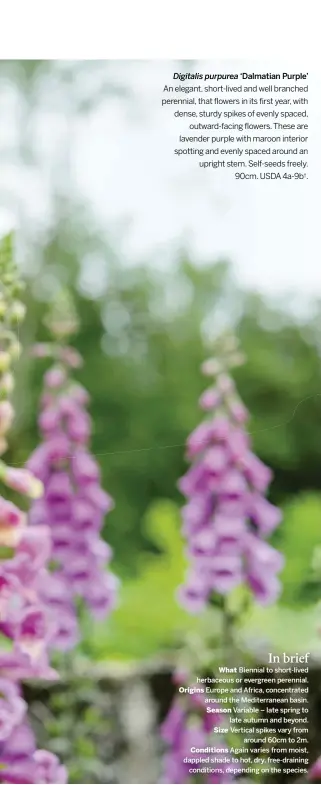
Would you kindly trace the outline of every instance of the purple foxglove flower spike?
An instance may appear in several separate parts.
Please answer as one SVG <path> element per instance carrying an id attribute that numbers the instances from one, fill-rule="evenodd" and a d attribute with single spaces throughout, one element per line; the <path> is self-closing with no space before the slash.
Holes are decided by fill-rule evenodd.
<path id="1" fill-rule="evenodd" d="M 33 503 L 30 513 L 30 521 L 35 525 L 44 524 L 50 527 L 52 545 L 51 556 L 55 566 L 54 576 L 60 584 L 61 593 L 57 592 L 54 601 L 48 600 L 51 610 L 55 609 L 58 621 L 57 633 L 53 643 L 57 648 L 72 648 L 79 637 L 75 603 L 80 597 L 93 615 L 100 619 L 108 615 L 116 604 L 118 581 L 108 568 L 111 557 L 111 549 L 101 540 L 100 533 L 106 515 L 114 506 L 112 498 L 101 488 L 99 466 L 89 450 L 91 420 L 86 408 L 90 398 L 82 386 L 74 383 L 71 377 L 72 369 L 81 365 L 81 358 L 75 350 L 67 346 L 62 349 L 53 340 L 52 344 L 37 347 L 36 355 L 54 357 L 55 363 L 44 375 L 44 393 L 42 397 L 39 425 L 43 441 L 30 457 L 27 467 L 44 483 L 44 497 Z M 66 319 L 65 325 L 72 324 L 72 320 Z"/>
<path id="2" fill-rule="evenodd" d="M 265 539 L 280 524 L 281 512 L 263 497 L 272 478 L 272 472 L 251 451 L 249 437 L 244 428 L 249 414 L 238 397 L 233 380 L 227 372 L 234 365 L 239 365 L 243 359 L 238 352 L 234 338 L 223 342 L 225 356 L 221 359 L 208 360 L 203 365 L 204 375 L 214 376 L 215 382 L 202 394 L 199 404 L 208 416 L 187 439 L 187 458 L 192 464 L 177 486 L 188 501 L 182 509 L 183 533 L 186 539 L 189 564 L 184 585 L 178 588 L 177 599 L 192 614 L 201 614 L 216 595 L 226 595 L 243 583 L 247 584 L 257 601 L 262 604 L 272 603 L 278 596 L 281 589 L 278 574 L 283 566 L 283 557 Z M 184 758 L 192 757 L 191 748 L 213 746 L 212 727 L 224 721 L 224 715 L 219 713 L 207 714 L 203 694 L 183 694 L 177 695 L 160 731 L 168 746 L 163 783 L 191 783 L 195 777 L 189 773 L 190 764 L 184 764 Z M 234 781 L 227 770 L 229 765 L 223 756 L 216 773 L 202 776 L 203 783 L 222 783 Z M 220 747 L 227 748 L 224 736 L 220 740 L 215 733 L 215 742 Z M 181 681 L 176 679 L 177 684 L 189 682 L 186 674 Z"/>
<path id="3" fill-rule="evenodd" d="M 17 506 L 0 495 L 0 633 L 12 644 L 9 650 L 0 648 L 0 777 L 2 782 L 15 783 L 66 782 L 66 772 L 55 757 L 44 751 L 37 751 L 34 737 L 27 720 L 27 706 L 22 696 L 19 682 L 30 678 L 57 679 L 57 674 L 49 666 L 47 651 L 53 632 L 52 624 L 39 590 L 39 575 L 45 586 L 47 573 L 46 564 L 51 551 L 50 532 L 48 527 L 40 526 L 37 530 L 31 525 L 27 526 L 27 516 Z M 6 238 L 0 245 L 0 454 L 3 455 L 7 448 L 6 437 L 14 418 L 14 410 L 9 398 L 14 386 L 11 365 L 19 353 L 20 344 L 11 328 L 19 324 L 24 314 L 24 307 L 16 297 L 20 285 L 12 259 L 11 238 Z M 10 467 L 1 459 L 0 464 L 0 483 L 30 498 L 38 498 L 43 492 L 42 482 L 29 470 Z"/>
<path id="4" fill-rule="evenodd" d="M 187 441 L 187 456 L 192 465 L 179 482 L 179 488 L 188 500 L 183 510 L 183 529 L 187 542 L 187 551 L 191 566 L 185 585 L 178 592 L 179 601 L 193 613 L 201 612 L 210 600 L 213 592 L 224 595 L 240 584 L 246 583 L 259 603 L 266 604 L 275 601 L 282 588 L 277 575 L 284 565 L 279 553 L 265 542 L 266 538 L 280 523 L 282 513 L 264 497 L 272 478 L 272 473 L 251 450 L 249 437 L 244 428 L 248 414 L 237 394 L 234 383 L 228 373 L 228 368 L 241 361 L 234 348 L 223 359 L 205 362 L 203 366 L 204 374 L 215 376 L 215 383 L 200 397 L 200 404 L 207 414 L 207 419 L 197 426 Z"/>

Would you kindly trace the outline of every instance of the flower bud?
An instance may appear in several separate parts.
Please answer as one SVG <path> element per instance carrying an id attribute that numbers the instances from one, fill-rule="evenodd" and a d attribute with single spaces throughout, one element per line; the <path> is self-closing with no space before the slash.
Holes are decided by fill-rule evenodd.
<path id="1" fill-rule="evenodd" d="M 83 363 L 81 355 L 72 347 L 67 346 L 62 348 L 59 353 L 61 360 L 72 368 L 77 368 L 81 367 Z"/>
<path id="2" fill-rule="evenodd" d="M 19 543 L 22 537 L 25 525 L 26 525 L 26 515 L 15 505 L 0 497 L 0 547 L 16 547 Z"/>
<path id="3" fill-rule="evenodd" d="M 51 407 L 54 405 L 55 401 L 54 395 L 51 394 L 47 392 L 41 396 L 40 403 L 41 409 L 48 408 L 46 407 Z"/>
<path id="4" fill-rule="evenodd" d="M 8 396 L 13 392 L 14 386 L 14 378 L 12 374 L 8 372 L 3 375 L 0 379 L 0 394 L 4 397 Z"/>
<path id="5" fill-rule="evenodd" d="M 21 651 L 26 653 L 33 659 L 38 660 L 46 645 L 47 623 L 47 619 L 46 610 L 40 605 L 31 605 L 22 612 L 20 620 L 18 638 L 18 644 Z"/>
<path id="6" fill-rule="evenodd" d="M 26 285 L 24 281 L 19 280 L 15 280 L 12 285 L 12 291 L 13 295 L 17 297 L 18 296 L 26 289 Z"/>
<path id="7" fill-rule="evenodd" d="M 8 370 L 10 366 L 11 362 L 11 358 L 10 353 L 6 351 L 0 350 L 0 373 L 2 373 Z"/>
<path id="8" fill-rule="evenodd" d="M 1 497 L 0 498 L 0 526 L 7 526 L 16 527 L 24 524 L 25 520 L 25 515 L 16 505 L 9 501 Z"/>
<path id="9" fill-rule="evenodd" d="M 20 342 L 16 339 L 14 339 L 11 344 L 9 350 L 12 359 L 15 360 L 19 359 L 19 358 L 21 354 L 21 346 Z"/>
<path id="10" fill-rule="evenodd" d="M 0 436 L 0 455 L 3 455 L 6 451 L 8 447 L 8 443 L 6 439 L 2 436 Z"/>
<path id="11" fill-rule="evenodd" d="M 221 397 L 218 391 L 214 386 L 205 390 L 201 396 L 199 400 L 200 405 L 203 410 L 208 411 L 217 407 L 218 407 L 221 402 Z"/>
<path id="12" fill-rule="evenodd" d="M 60 419 L 59 409 L 52 407 L 47 409 L 44 409 L 39 416 L 38 421 L 40 429 L 47 434 L 52 433 L 59 427 Z"/>
<path id="13" fill-rule="evenodd" d="M 31 354 L 33 357 L 42 358 L 52 356 L 52 347 L 48 344 L 42 343 L 38 343 L 33 346 L 31 350 Z"/>
<path id="14" fill-rule="evenodd" d="M 23 529 L 19 527 L 8 527 L 0 525 L 0 547 L 11 548 L 16 548 L 20 542 L 23 534 Z"/>
<path id="15" fill-rule="evenodd" d="M 69 388 L 68 392 L 71 399 L 81 406 L 87 405 L 90 401 L 90 397 L 86 389 L 82 385 L 78 384 L 72 384 Z"/>
<path id="16" fill-rule="evenodd" d="M 2 277 L 2 282 L 5 286 L 9 286 L 14 283 L 14 274 L 10 272 L 6 272 L 8 273 L 4 273 Z"/>
<path id="17" fill-rule="evenodd" d="M 215 376 L 223 370 L 222 365 L 218 360 L 214 359 L 209 359 L 202 364 L 201 369 L 203 374 L 207 376 Z"/>
<path id="18" fill-rule="evenodd" d="M 222 374 L 218 377 L 217 382 L 217 386 L 219 391 L 224 395 L 225 395 L 231 392 L 234 388 L 235 387 L 234 382 L 231 377 L 226 374 Z"/>
<path id="19" fill-rule="evenodd" d="M 0 319 L 1 319 L 5 316 L 7 308 L 7 306 L 6 302 L 3 297 L 0 296 Z"/>
<path id="20" fill-rule="evenodd" d="M 227 402 L 229 412 L 237 423 L 241 424 L 245 423 L 249 416 L 249 414 L 246 408 L 240 400 L 236 397 L 230 397 Z"/>
<path id="21" fill-rule="evenodd" d="M 13 467 L 8 467 L 4 464 L 0 462 L 0 477 L 6 485 L 12 489 L 33 499 L 37 499 L 41 497 L 43 493 L 43 486 L 40 480 L 36 478 L 26 469 L 17 469 Z"/>
<path id="22" fill-rule="evenodd" d="M 238 341 L 236 337 L 232 334 L 226 334 L 222 336 L 222 349 L 224 353 L 228 353 L 228 354 L 236 352 L 238 348 Z"/>
<path id="23" fill-rule="evenodd" d="M 26 309 L 24 304 L 18 300 L 15 300 L 9 310 L 8 316 L 11 322 L 15 324 L 19 324 L 23 321 L 25 317 Z"/>
<path id="24" fill-rule="evenodd" d="M 0 434 L 3 435 L 8 431 L 12 424 L 14 417 L 14 410 L 11 403 L 6 400 L 0 402 Z"/>
<path id="25" fill-rule="evenodd" d="M 243 365 L 245 362 L 245 355 L 240 352 L 230 355 L 228 361 L 229 367 L 234 367 Z"/>
<path id="26" fill-rule="evenodd" d="M 62 386 L 66 380 L 66 373 L 63 368 L 58 366 L 54 366 L 46 373 L 44 379 L 46 386 L 52 389 L 56 389 Z"/>

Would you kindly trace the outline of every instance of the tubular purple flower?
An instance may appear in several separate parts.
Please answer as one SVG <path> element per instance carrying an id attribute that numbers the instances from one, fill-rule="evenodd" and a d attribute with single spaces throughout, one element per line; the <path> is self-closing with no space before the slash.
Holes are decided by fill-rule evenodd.
<path id="1" fill-rule="evenodd" d="M 14 416 L 14 412 L 13 408 L 11 404 L 8 400 L 0 401 L 0 434 L 2 435 L 6 433 L 10 429 L 13 422 Z"/>
<path id="2" fill-rule="evenodd" d="M 58 785 L 63 785 L 67 782 L 66 775 L 66 771 L 65 767 L 61 765 L 55 755 L 45 750 L 36 750 L 33 756 L 33 759 L 36 765 L 38 780 L 39 783 L 54 783 Z"/>
<path id="3" fill-rule="evenodd" d="M 207 581 L 203 580 L 201 574 L 195 572 L 189 571 L 186 580 L 185 585 L 178 587 L 177 593 L 177 597 L 179 601 L 188 612 L 192 614 L 199 614 L 204 608 L 208 593 L 208 588 Z"/>
<path id="4" fill-rule="evenodd" d="M 44 750 L 37 750 L 34 735 L 26 720 L 23 723 L 16 726 L 5 744 L 0 744 L 1 776 L 1 780 L 6 783 L 11 783 L 17 785 L 22 782 L 27 784 L 54 783 L 67 783 L 67 773 L 65 767 L 61 765 L 56 756 L 51 753 Z"/>

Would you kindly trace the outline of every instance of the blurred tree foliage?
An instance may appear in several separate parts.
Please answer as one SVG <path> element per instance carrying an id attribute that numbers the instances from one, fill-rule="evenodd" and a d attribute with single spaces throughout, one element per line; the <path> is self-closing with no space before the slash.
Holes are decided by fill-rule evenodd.
<path id="1" fill-rule="evenodd" d="M 108 539 L 115 548 L 117 562 L 128 572 L 134 570 L 140 550 L 156 550 L 142 526 L 143 515 L 155 499 L 171 498 L 178 503 L 182 501 L 176 487 L 177 480 L 184 470 L 184 443 L 188 434 L 200 419 L 197 401 L 204 384 L 198 367 L 210 349 L 206 328 L 223 309 L 233 320 L 248 362 L 237 371 L 236 378 L 240 393 L 251 414 L 250 427 L 256 452 L 276 472 L 270 498 L 278 504 L 302 490 L 320 490 L 321 396 L 321 365 L 319 355 L 317 321 L 301 325 L 275 308 L 270 308 L 260 297 L 235 292 L 229 283 L 229 269 L 223 262 L 201 270 L 183 257 L 169 275 L 153 273 L 145 268 L 126 269 L 112 258 L 104 262 L 96 270 L 97 281 L 102 283 L 99 296 L 87 297 L 78 287 L 81 276 L 81 248 L 60 245 L 56 238 L 45 249 L 41 280 L 60 277 L 60 266 L 73 290 L 82 325 L 76 343 L 86 362 L 78 377 L 92 395 L 91 412 L 94 424 L 93 448 L 102 468 L 104 484 L 116 499 L 116 508 L 108 517 Z M 20 368 L 20 378 L 17 391 L 19 414 L 11 458 L 14 463 L 22 463 L 37 442 L 35 418 L 44 368 L 43 361 L 29 361 L 26 350 Z M 36 277 L 27 288 L 28 317 L 24 333 L 26 345 L 46 337 L 42 322 L 47 304 L 34 296 L 39 283 Z"/>
<path id="2" fill-rule="evenodd" d="M 124 746 L 120 724 L 118 706 L 119 698 L 110 682 L 92 678 L 82 672 L 78 673 L 74 664 L 72 670 L 60 666 L 61 681 L 49 686 L 39 683 L 25 685 L 24 693 L 29 705 L 29 714 L 39 745 L 59 756 L 60 760 L 68 767 L 68 783 L 115 783 L 114 762 Z"/>

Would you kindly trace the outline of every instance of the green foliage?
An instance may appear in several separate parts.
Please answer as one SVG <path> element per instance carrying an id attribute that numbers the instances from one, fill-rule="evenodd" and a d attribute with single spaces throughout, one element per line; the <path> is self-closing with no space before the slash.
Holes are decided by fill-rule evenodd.
<path id="1" fill-rule="evenodd" d="M 178 508 L 172 502 L 163 500 L 153 504 L 147 514 L 145 520 L 146 529 L 151 540 L 159 550 L 159 555 L 146 555 L 141 558 L 139 577 L 127 581 L 122 585 L 119 608 L 112 615 L 108 624 L 91 629 L 87 618 L 87 629 L 86 642 L 83 648 L 87 655 L 100 659 L 137 659 L 157 655 L 165 649 L 180 641 L 182 634 L 193 627 L 193 622 L 188 614 L 181 609 L 175 598 L 176 587 L 183 581 L 185 564 L 182 539 L 180 533 L 180 521 Z"/>
<path id="2" fill-rule="evenodd" d="M 119 729 L 115 715 L 115 708 L 110 690 L 104 685 L 83 675 L 79 677 L 71 669 L 66 680 L 42 691 L 35 685 L 28 688 L 26 696 L 30 707 L 29 713 L 38 741 L 39 747 L 47 749 L 56 754 L 67 767 L 69 783 L 99 783 L 111 781 L 105 777 L 115 756 L 115 751 L 119 745 Z"/>
<path id="3" fill-rule="evenodd" d="M 315 606 L 296 609 L 277 604 L 267 608 L 253 607 L 244 620 L 242 634 L 242 638 L 251 651 L 253 659 L 260 660 L 260 649 L 266 655 L 266 651 L 272 651 L 276 654 L 283 651 L 290 652 L 314 651 L 318 652 L 320 647 L 316 632 L 317 628 L 318 616 Z M 263 647 L 259 646 L 262 641 Z"/>
<path id="4" fill-rule="evenodd" d="M 281 549 L 285 557 L 285 567 L 281 575 L 283 590 L 280 602 L 284 605 L 297 608 L 310 604 L 321 595 L 319 585 L 315 583 L 312 569 L 312 565 L 315 549 L 320 544 L 321 524 L 321 495 L 314 493 L 301 494 L 284 507 L 284 520 L 279 530 L 276 546 Z"/>

